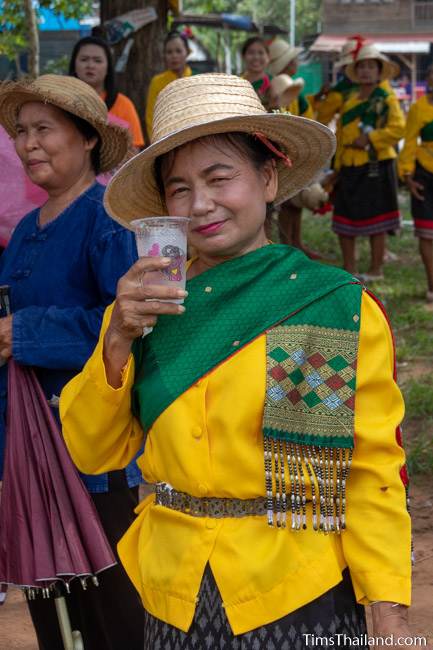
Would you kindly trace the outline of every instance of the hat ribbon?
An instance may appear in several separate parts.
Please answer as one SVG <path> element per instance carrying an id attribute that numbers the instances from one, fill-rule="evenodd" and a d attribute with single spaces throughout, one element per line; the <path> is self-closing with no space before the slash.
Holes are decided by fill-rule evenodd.
<path id="1" fill-rule="evenodd" d="M 292 163 L 291 159 L 274 145 L 272 143 L 263 133 L 259 132 L 254 132 L 254 136 L 258 139 L 273 153 L 282 160 L 284 165 L 288 168 L 292 168 Z"/>
<path id="2" fill-rule="evenodd" d="M 365 44 L 366 40 L 363 36 L 359 35 L 354 35 L 350 37 L 350 40 L 352 40 L 356 41 L 356 45 L 355 47 L 350 53 L 354 61 L 356 61 L 359 52 Z"/>

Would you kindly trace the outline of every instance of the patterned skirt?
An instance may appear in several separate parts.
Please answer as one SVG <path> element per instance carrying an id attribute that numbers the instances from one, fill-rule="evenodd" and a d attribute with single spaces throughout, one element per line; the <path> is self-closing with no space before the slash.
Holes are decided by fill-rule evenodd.
<path id="1" fill-rule="evenodd" d="M 414 232 L 416 236 L 426 239 L 433 239 L 433 174 L 417 163 L 414 176 L 414 180 L 422 184 L 424 188 L 423 191 L 424 200 L 422 201 L 411 195 L 411 211 L 414 222 Z"/>
<path id="2" fill-rule="evenodd" d="M 197 606 L 193 621 L 188 634 L 164 622 L 145 612 L 145 650 L 301 650 L 306 648 L 353 645 L 361 650 L 368 647 L 364 607 L 357 604 L 355 598 L 349 572 L 345 569 L 342 581 L 320 597 L 280 619 L 246 633 L 234 636 L 226 616 L 218 589 L 209 566 L 207 566 L 203 578 L 199 593 Z M 334 643 L 327 641 L 333 636 Z"/>
<path id="3" fill-rule="evenodd" d="M 361 166 L 343 167 L 340 172 L 335 191 L 333 225 L 333 229 L 337 234 L 349 236 L 369 236 L 398 230 L 400 226 L 400 214 L 398 206 L 397 185 L 397 178 L 394 160 L 386 160 L 376 163 L 375 175 L 371 175 L 372 169 L 369 163 Z"/>

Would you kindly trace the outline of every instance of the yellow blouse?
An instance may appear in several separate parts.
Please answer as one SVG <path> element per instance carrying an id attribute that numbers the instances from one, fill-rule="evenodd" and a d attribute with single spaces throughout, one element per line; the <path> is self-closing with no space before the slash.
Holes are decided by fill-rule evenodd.
<path id="1" fill-rule="evenodd" d="M 355 420 L 355 448 L 347 492 L 347 529 L 342 535 L 325 535 L 309 529 L 299 532 L 269 527 L 264 516 L 216 519 L 194 517 L 156 505 L 151 495 L 137 507 L 138 517 L 118 546 L 120 557 L 146 608 L 153 615 L 187 632 L 194 615 L 197 595 L 206 563 L 211 565 L 233 633 L 240 634 L 277 619 L 315 599 L 340 582 L 343 569 L 349 566 L 358 602 L 381 600 L 410 604 L 410 519 L 406 509 L 405 489 L 398 473 L 404 462 L 404 452 L 396 441 L 395 429 L 403 417 L 404 408 L 401 394 L 393 379 L 393 348 L 389 330 L 381 311 L 367 294 L 362 300 Z M 138 461 L 145 479 L 150 482 L 165 481 L 176 489 L 198 496 L 250 498 L 265 494 L 263 463 L 262 422 L 265 387 L 265 336 L 261 336 L 192 386 L 160 415 L 147 435 L 144 453 Z M 124 371 L 122 388 L 114 389 L 107 384 L 102 356 L 103 340 L 112 310 L 106 309 L 100 340 L 84 370 L 63 389 L 60 406 L 65 441 L 78 468 L 89 474 L 125 467 L 143 445 L 143 432 L 131 413 L 131 389 L 135 373 L 132 355 Z"/>
<path id="2" fill-rule="evenodd" d="M 429 100 L 427 96 L 424 96 L 416 102 L 410 108 L 407 119 L 404 147 L 399 155 L 398 166 L 399 173 L 402 177 L 405 173 L 412 174 L 415 169 L 415 164 L 417 160 L 427 171 L 433 173 L 433 142 L 422 142 L 419 140 L 420 132 L 424 126 L 433 121 L 433 105 Z"/>
<path id="3" fill-rule="evenodd" d="M 378 160 L 385 160 L 397 158 L 395 147 L 404 134 L 405 119 L 397 98 L 394 94 L 390 94 L 385 100 L 388 107 L 388 112 L 385 125 L 369 133 L 369 139 L 376 151 Z M 368 151 L 355 148 L 350 145 L 361 135 L 360 125 L 361 119 L 357 118 L 344 126 L 341 122 L 338 131 L 338 143 L 335 164 L 336 169 L 346 166 L 360 166 L 369 162 Z M 342 110 L 343 115 L 365 100 L 361 99 L 357 93 L 351 96 L 345 103 Z"/>
<path id="4" fill-rule="evenodd" d="M 178 78 L 177 74 L 170 70 L 167 70 L 162 73 L 154 76 L 150 83 L 147 96 L 146 107 L 146 114 L 145 116 L 147 134 L 149 141 L 152 133 L 153 113 L 156 100 L 160 91 L 170 83 Z M 192 75 L 192 71 L 190 67 L 186 65 L 182 76 L 187 77 Z"/>
<path id="5" fill-rule="evenodd" d="M 314 119 L 314 112 L 311 104 L 308 98 L 304 95 L 304 99 L 308 106 L 302 113 L 300 107 L 300 102 L 299 97 L 291 102 L 287 109 L 292 115 L 306 117 L 304 118 Z"/>

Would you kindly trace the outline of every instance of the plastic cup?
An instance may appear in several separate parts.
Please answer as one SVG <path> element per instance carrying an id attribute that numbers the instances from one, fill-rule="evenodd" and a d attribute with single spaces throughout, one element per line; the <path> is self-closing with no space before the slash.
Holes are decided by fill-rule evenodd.
<path id="1" fill-rule="evenodd" d="M 143 283 L 148 284 L 170 286 L 180 289 L 185 289 L 186 282 L 187 236 L 188 224 L 190 219 L 186 217 L 179 217 L 165 216 L 163 217 L 150 217 L 132 221 L 131 225 L 134 229 L 139 257 L 167 257 L 171 259 L 170 265 L 163 269 L 146 273 L 143 278 Z M 184 303 L 184 298 L 165 300 L 163 302 L 173 302 L 179 304 Z"/>

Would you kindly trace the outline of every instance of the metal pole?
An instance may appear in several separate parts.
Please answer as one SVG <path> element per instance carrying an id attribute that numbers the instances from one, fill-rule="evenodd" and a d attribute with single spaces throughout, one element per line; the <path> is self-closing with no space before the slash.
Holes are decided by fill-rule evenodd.
<path id="1" fill-rule="evenodd" d="M 296 41 L 296 0 L 290 0 L 290 44 L 295 47 Z"/>

